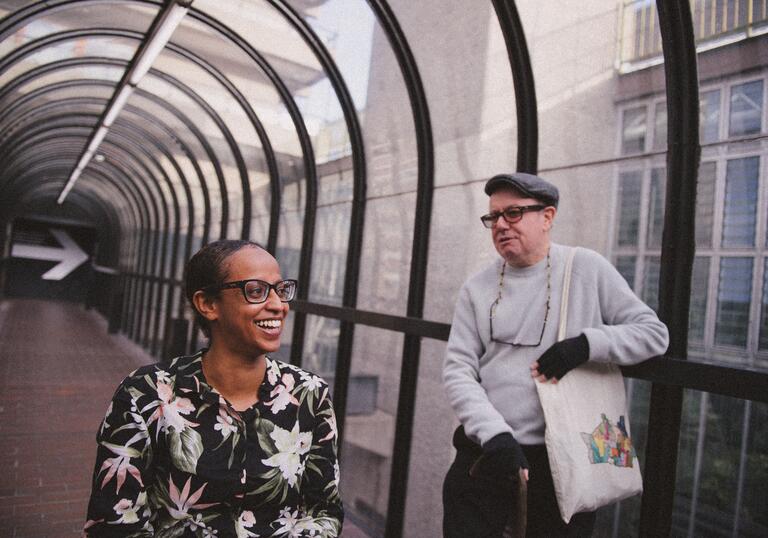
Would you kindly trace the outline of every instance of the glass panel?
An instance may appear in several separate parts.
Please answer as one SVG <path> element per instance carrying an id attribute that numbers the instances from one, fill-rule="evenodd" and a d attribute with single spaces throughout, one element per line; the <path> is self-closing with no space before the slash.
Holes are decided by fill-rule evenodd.
<path id="1" fill-rule="evenodd" d="M 442 500 L 442 481 L 453 460 L 455 452 L 451 442 L 453 432 L 459 423 L 448 403 L 442 385 L 442 365 L 446 346 L 444 342 L 423 339 L 417 393 L 414 411 L 414 421 L 407 494 L 408 504 L 406 511 L 404 537 L 423 538 L 440 536 L 441 523 L 440 519 Z"/>
<path id="2" fill-rule="evenodd" d="M 701 162 L 699 169 L 699 173 L 697 185 L 697 192 L 695 224 L 695 246 L 704 248 L 711 247 L 712 243 L 714 219 L 715 186 L 716 178 L 716 162 Z"/>
<path id="3" fill-rule="evenodd" d="M 752 280 L 753 258 L 742 258 L 729 257 L 721 259 L 717 303 L 715 335 L 715 343 L 742 347 L 746 347 L 749 328 L 749 313 L 751 294 Z"/>
<path id="4" fill-rule="evenodd" d="M 330 386 L 332 395 L 335 378 L 337 351 L 340 321 L 329 318 L 311 315 L 307 315 L 306 324 L 304 355 L 302 362 L 302 367 L 326 380 Z"/>
<path id="5" fill-rule="evenodd" d="M 768 258 L 765 258 L 763 265 L 763 282 L 760 319 L 761 319 L 759 342 L 759 349 L 761 350 L 768 349 Z"/>
<path id="6" fill-rule="evenodd" d="M 350 392 L 341 450 L 342 467 L 341 478 L 341 492 L 345 507 L 345 533 L 365 537 L 382 537 L 386 521 L 399 387 L 403 339 L 403 335 L 357 325 L 351 369 Z"/>
<path id="7" fill-rule="evenodd" d="M 703 144 L 715 142 L 719 139 L 720 105 L 720 90 L 714 90 L 701 93 L 700 98 L 700 142 Z"/>
<path id="8" fill-rule="evenodd" d="M 706 322 L 706 313 L 709 282 L 709 277 L 710 257 L 695 257 L 693 265 L 691 287 L 691 294 L 689 312 L 689 342 L 702 343 L 704 338 Z"/>
<path id="9" fill-rule="evenodd" d="M 618 256 L 615 265 L 617 269 L 627 282 L 630 287 L 634 289 L 635 285 L 636 261 L 636 256 Z"/>
<path id="10" fill-rule="evenodd" d="M 640 211 L 642 182 L 642 172 L 638 171 L 624 172 L 620 174 L 619 195 L 619 225 L 617 242 L 619 246 L 636 246 L 638 242 Z"/>
<path id="11" fill-rule="evenodd" d="M 768 530 L 768 515 L 764 509 L 768 468 L 763 461 L 768 450 L 768 438 L 765 434 L 765 422 L 768 418 L 768 405 L 685 389 L 682 411 L 674 504 L 673 508 L 671 536 L 738 536 L 753 537 L 764 536 Z M 630 537 L 638 536 L 641 497 L 638 496 L 598 510 L 595 536 Z M 648 406 L 651 383 L 632 379 L 627 382 L 631 406 L 631 433 L 642 469 L 646 450 Z"/>
<path id="12" fill-rule="evenodd" d="M 723 247 L 749 247 L 754 246 L 756 219 L 759 160 L 758 156 L 749 158 L 729 160 L 726 169 L 726 188 L 724 204 L 724 216 L 722 242 Z"/>
<path id="13" fill-rule="evenodd" d="M 646 122 L 647 111 L 645 106 L 641 106 L 624 110 L 622 118 L 622 155 L 637 153 L 645 152 Z"/>
<path id="14" fill-rule="evenodd" d="M 653 150 L 659 150 L 667 147 L 667 112 L 666 101 L 662 101 L 655 104 L 654 125 Z"/>
<path id="15" fill-rule="evenodd" d="M 68 5 L 59 5 L 56 10 L 30 21 L 0 43 L 0 57 L 3 57 L 12 51 L 32 41 L 58 32 L 75 29 L 101 28 L 105 27 L 125 29 L 144 33 L 149 27 L 159 8 L 155 6 L 149 6 L 138 4 L 128 4 L 118 1 L 86 5 L 76 3 Z M 71 51 L 68 56 L 82 56 L 86 50 L 91 51 L 90 42 L 94 37 L 82 37 L 70 45 Z M 101 50 L 102 54 L 106 52 L 111 56 L 114 52 Z M 30 4 L 25 1 L 17 4 Z M 13 6 L 14 9 L 21 6 Z"/>
<path id="16" fill-rule="evenodd" d="M 760 132 L 762 124 L 763 96 L 763 84 L 762 80 L 758 80 L 738 85 L 731 87 L 729 127 L 729 136 L 735 136 L 751 134 Z"/>
<path id="17" fill-rule="evenodd" d="M 415 207 L 415 194 L 369 200 L 366 207 L 366 218 L 361 265 L 358 308 L 404 316 L 407 306 L 408 288 L 410 269 L 411 245 L 413 234 L 413 219 L 403 217 L 402 210 L 406 207 Z"/>
<path id="18" fill-rule="evenodd" d="M 650 197 L 648 211 L 648 223 L 647 248 L 651 249 L 656 248 L 661 248 L 664 220 L 665 195 L 666 185 L 666 170 L 663 168 L 654 168 L 651 172 Z"/>
<path id="19" fill-rule="evenodd" d="M 475 183 L 468 185 L 448 186 L 435 190 L 433 202 L 432 230 L 430 244 L 427 290 L 425 298 L 425 318 L 450 324 L 458 293 L 464 281 L 470 276 L 496 260 L 501 260 L 492 243 L 491 230 L 484 228 L 479 217 L 488 212 L 488 197 L 482 192 L 482 184 Z M 457 257 L 457 249 L 461 250 L 461 255 Z"/>
<path id="20" fill-rule="evenodd" d="M 659 283 L 660 261 L 660 257 L 645 257 L 645 265 L 643 273 L 643 281 L 642 300 L 655 311 L 658 311 L 659 297 Z"/>
<path id="21" fill-rule="evenodd" d="M 768 532 L 768 520 L 765 509 L 765 482 L 768 478 L 768 467 L 762 461 L 768 449 L 768 438 L 765 434 L 764 420 L 768 406 L 718 395 L 685 390 L 677 471 L 676 489 L 671 536 L 761 536 Z"/>
<path id="22" fill-rule="evenodd" d="M 346 203 L 318 207 L 316 219 L 316 236 L 312 267 L 312 282 L 309 299 L 316 302 L 338 305 L 342 304 L 346 258 L 348 241 L 351 204 Z"/>

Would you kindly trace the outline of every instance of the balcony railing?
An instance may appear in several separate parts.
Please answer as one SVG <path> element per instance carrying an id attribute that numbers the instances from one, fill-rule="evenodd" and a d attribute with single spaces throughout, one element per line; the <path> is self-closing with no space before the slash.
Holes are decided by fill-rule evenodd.
<path id="1" fill-rule="evenodd" d="M 690 0 L 694 29 L 698 50 L 706 50 L 768 32 L 768 0 Z M 624 72 L 634 70 L 662 62 L 662 47 L 657 14 L 656 2 L 651 0 L 634 0 L 621 3 L 619 46 L 619 69 Z"/>

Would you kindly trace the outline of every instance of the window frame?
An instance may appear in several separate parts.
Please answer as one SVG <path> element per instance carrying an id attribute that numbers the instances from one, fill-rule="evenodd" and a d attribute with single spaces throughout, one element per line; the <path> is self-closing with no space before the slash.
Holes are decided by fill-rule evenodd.
<path id="1" fill-rule="evenodd" d="M 702 143 L 701 164 L 713 162 L 715 166 L 714 181 L 714 203 L 712 219 L 711 242 L 709 246 L 696 246 L 695 258 L 709 258 L 709 264 L 703 340 L 689 343 L 690 358 L 695 362 L 702 362 L 738 368 L 768 368 L 768 349 L 759 349 L 763 290 L 768 260 L 768 141 L 764 140 L 768 123 L 768 69 L 756 75 L 754 73 L 718 83 L 701 85 L 700 94 L 719 90 L 718 136 L 717 141 Z M 615 186 L 613 196 L 615 211 L 610 238 L 609 258 L 615 263 L 619 257 L 635 257 L 634 281 L 629 284 L 639 297 L 643 297 L 648 258 L 661 256 L 661 247 L 649 247 L 651 178 L 654 168 L 666 168 L 666 141 L 660 145 L 656 140 L 656 112 L 666 99 L 665 94 L 657 94 L 619 104 L 617 108 L 617 154 L 619 158 L 614 170 Z M 746 347 L 715 343 L 716 321 L 721 260 L 728 257 L 752 257 L 752 278 Z M 748 247 L 722 247 L 725 209 L 725 195 L 728 161 L 754 157 L 759 158 L 755 232 L 755 245 Z M 760 133 L 729 137 L 732 87 L 760 80 L 763 84 L 761 127 Z M 621 181 L 624 173 L 639 173 L 641 182 L 640 191 L 637 245 L 619 245 L 622 194 Z M 646 116 L 644 153 L 624 153 L 624 116 L 626 111 L 644 108 Z"/>

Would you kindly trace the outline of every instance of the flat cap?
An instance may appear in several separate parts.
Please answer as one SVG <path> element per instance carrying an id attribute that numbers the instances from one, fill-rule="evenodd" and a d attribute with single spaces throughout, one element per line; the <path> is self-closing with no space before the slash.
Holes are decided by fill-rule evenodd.
<path id="1" fill-rule="evenodd" d="M 485 193 L 490 196 L 494 192 L 500 188 L 507 187 L 512 188 L 529 197 L 534 198 L 550 206 L 557 207 L 559 200 L 559 192 L 557 187 L 540 177 L 532 174 L 522 173 L 513 173 L 511 174 L 499 174 L 494 176 L 487 181 L 485 187 Z"/>

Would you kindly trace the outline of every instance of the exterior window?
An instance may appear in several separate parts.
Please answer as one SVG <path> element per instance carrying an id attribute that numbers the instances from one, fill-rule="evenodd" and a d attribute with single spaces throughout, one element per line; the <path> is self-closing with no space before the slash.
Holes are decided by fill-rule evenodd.
<path id="1" fill-rule="evenodd" d="M 636 269 L 636 260 L 635 256 L 618 256 L 616 262 L 616 267 L 618 271 L 624 278 L 626 280 L 630 287 L 634 288 L 635 275 Z"/>
<path id="2" fill-rule="evenodd" d="M 763 99 L 763 80 L 759 80 L 733 86 L 731 90 L 729 128 L 729 136 L 738 136 L 759 133 L 762 127 Z"/>
<path id="3" fill-rule="evenodd" d="M 645 152 L 646 123 L 646 118 L 647 114 L 646 107 L 642 106 L 625 110 L 623 114 L 622 131 L 622 154 L 624 155 Z"/>
<path id="4" fill-rule="evenodd" d="M 651 307 L 654 311 L 658 311 L 660 260 L 659 256 L 650 256 L 645 258 L 645 263 L 643 279 L 643 288 L 642 297 L 643 301 Z"/>
<path id="5" fill-rule="evenodd" d="M 695 256 L 692 269 L 688 330 L 689 353 L 692 358 L 748 366 L 768 367 L 768 196 L 768 166 L 763 160 L 768 154 L 768 150 L 754 140 L 754 133 L 765 131 L 767 71 L 758 78 L 723 82 L 700 94 L 700 140 L 704 145 L 698 174 L 695 215 Z M 665 102 L 659 94 L 623 105 L 619 118 L 621 125 L 621 156 L 617 172 L 617 199 L 615 209 L 615 235 L 612 255 L 617 269 L 641 299 L 656 310 L 659 303 L 659 275 L 667 181 L 663 156 L 648 151 L 663 149 L 662 140 L 666 137 L 667 125 Z M 730 135 L 751 137 L 746 140 L 730 140 Z M 646 142 L 646 128 L 648 139 L 645 152 L 637 153 Z"/>
<path id="6" fill-rule="evenodd" d="M 666 179 L 666 169 L 662 168 L 654 168 L 651 172 L 650 197 L 648 211 L 648 226 L 647 247 L 660 249 L 662 244 L 662 236 L 664 220 L 665 195 Z"/>
<path id="7" fill-rule="evenodd" d="M 712 246 L 712 234 L 714 219 L 714 212 L 716 173 L 716 162 L 703 162 L 700 164 L 697 188 L 697 198 L 696 217 L 695 242 L 697 248 L 706 248 Z"/>
<path id="8" fill-rule="evenodd" d="M 664 149 L 667 145 L 667 113 L 666 100 L 656 103 L 654 115 L 654 129 L 653 150 L 659 150 Z"/>
<path id="9" fill-rule="evenodd" d="M 720 262 L 720 270 L 718 290 L 715 335 L 715 344 L 735 346 L 746 348 L 749 326 L 749 315 L 752 280 L 753 258 L 749 257 L 723 257 Z"/>
<path id="10" fill-rule="evenodd" d="M 722 246 L 727 247 L 753 247 L 755 242 L 755 228 L 757 216 L 757 206 L 758 179 L 759 157 L 754 157 L 741 159 L 729 160 L 727 164 Z"/>
<path id="11" fill-rule="evenodd" d="M 711 90 L 713 91 L 702 92 L 700 96 L 700 142 L 703 144 L 715 142 L 719 140 L 720 104 L 720 90 Z"/>
<path id="12" fill-rule="evenodd" d="M 710 260 L 709 257 L 696 256 L 694 260 L 692 275 L 690 307 L 689 308 L 689 342 L 703 343 L 705 332 Z"/>
<path id="13" fill-rule="evenodd" d="M 763 263 L 763 282 L 761 302 L 761 318 L 759 342 L 759 349 L 764 350 L 768 349 L 768 258 L 766 258 Z"/>
<path id="14" fill-rule="evenodd" d="M 619 246 L 632 246 L 638 244 L 638 238 L 642 180 L 642 172 L 637 171 L 621 173 L 620 182 L 620 215 L 618 241 Z"/>

